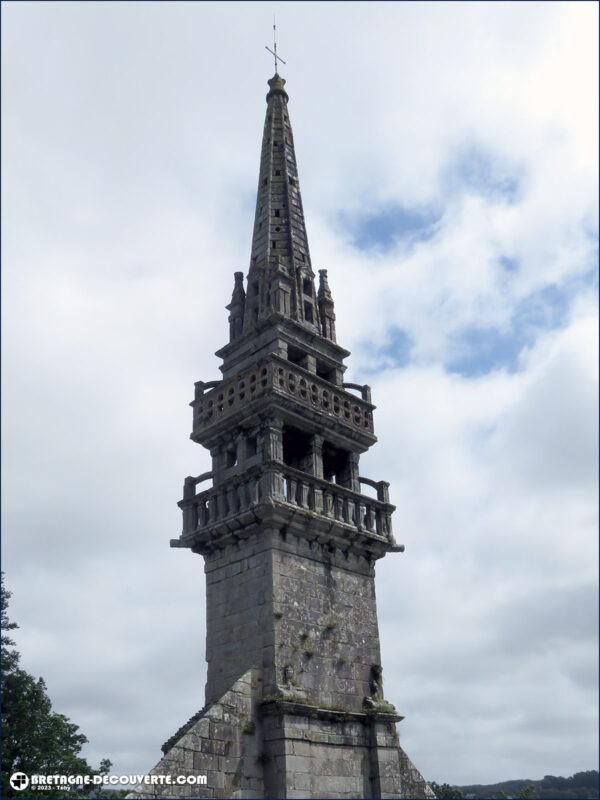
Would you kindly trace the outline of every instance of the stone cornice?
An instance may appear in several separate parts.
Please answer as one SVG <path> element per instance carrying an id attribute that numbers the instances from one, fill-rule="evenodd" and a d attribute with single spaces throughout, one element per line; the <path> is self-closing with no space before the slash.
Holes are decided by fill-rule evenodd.
<path id="1" fill-rule="evenodd" d="M 285 714 L 303 716 L 316 719 L 325 719 L 340 722 L 352 721 L 370 725 L 374 722 L 389 723 L 395 723 L 403 720 L 404 716 L 398 714 L 378 711 L 370 711 L 360 712 L 322 707 L 308 703 L 288 700 L 281 698 L 267 698 L 262 701 L 260 708 L 263 715 L 281 715 Z"/>
<path id="2" fill-rule="evenodd" d="M 206 555 L 237 543 L 263 527 L 278 531 L 283 540 L 290 536 L 296 536 L 307 541 L 310 547 L 316 549 L 325 548 L 329 554 L 338 554 L 342 563 L 351 554 L 373 562 L 389 552 L 401 552 L 404 548 L 396 544 L 391 533 L 385 534 L 359 527 L 351 521 L 346 521 L 288 502 L 282 498 L 267 496 L 247 508 L 209 523 L 198 529 L 184 533 L 179 539 L 171 540 L 171 547 L 188 548 L 199 554 Z M 390 519 L 395 508 L 392 504 L 380 502 L 297 471 L 293 470 L 301 479 L 313 481 L 317 485 L 324 485 L 325 490 L 337 490 L 340 497 L 344 496 L 355 502 L 374 505 Z M 179 503 L 182 508 L 194 500 L 186 500 Z"/>

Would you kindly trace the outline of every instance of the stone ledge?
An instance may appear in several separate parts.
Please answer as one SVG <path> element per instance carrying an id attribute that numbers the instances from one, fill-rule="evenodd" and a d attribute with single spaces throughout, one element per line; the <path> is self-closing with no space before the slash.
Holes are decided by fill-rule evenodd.
<path id="1" fill-rule="evenodd" d="M 261 526 L 287 529 L 288 532 L 312 542 L 338 549 L 341 553 L 350 552 L 373 561 L 383 557 L 387 552 L 402 552 L 402 546 L 398 547 L 392 539 L 364 529 L 359 529 L 342 521 L 315 512 L 279 499 L 264 498 L 248 510 L 231 515 L 204 528 L 171 540 L 170 547 L 189 548 L 194 552 L 205 555 L 246 538 Z"/>
<path id="2" fill-rule="evenodd" d="M 397 723 L 405 718 L 401 715 L 373 710 L 373 711 L 358 712 L 333 709 L 296 701 L 274 698 L 265 698 L 260 705 L 260 713 L 269 716 L 286 714 L 319 719 L 326 719 L 339 722 L 352 721 L 368 724 L 375 722 L 388 723 Z"/>

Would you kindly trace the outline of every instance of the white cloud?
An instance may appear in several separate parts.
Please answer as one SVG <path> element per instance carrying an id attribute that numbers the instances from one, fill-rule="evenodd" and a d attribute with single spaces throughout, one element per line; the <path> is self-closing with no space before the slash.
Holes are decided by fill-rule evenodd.
<path id="1" fill-rule="evenodd" d="M 379 445 L 361 461 L 362 474 L 391 480 L 398 538 L 408 549 L 377 566 L 387 693 L 408 716 L 401 728 L 406 749 L 431 779 L 467 782 L 585 770 L 597 763 L 592 631 L 580 625 L 596 575 L 596 294 L 580 276 L 593 267 L 597 210 L 597 7 L 591 4 L 287 4 L 278 19 L 314 267 L 328 267 L 337 310 L 339 342 L 355 351 L 348 373 L 364 381 L 377 356 L 365 342 L 384 343 L 398 327 L 414 340 L 409 366 L 372 375 Z M 161 743 L 203 703 L 204 600 L 201 559 L 167 548 L 181 525 L 176 504 L 184 475 L 203 471 L 208 455 L 188 441 L 193 380 L 218 377 L 214 351 L 225 342 L 233 270 L 247 268 L 268 64 L 260 58 L 272 24 L 269 4 L 57 4 L 9 4 L 3 19 L 4 359 L 4 557 L 25 668 L 46 678 L 58 708 L 83 727 L 92 759 L 110 756 L 118 771 L 139 771 L 152 765 Z M 455 348 L 454 335 L 470 324 L 509 332 L 518 304 L 552 282 L 569 288 L 562 329 L 539 329 L 512 373 L 498 369 L 474 379 L 447 373 L 443 366 Z M 341 212 L 373 212 L 388 204 L 444 210 L 436 235 L 407 252 L 402 246 L 380 254 L 354 249 L 339 226 Z M 473 146 L 519 183 L 512 202 L 448 180 L 448 170 Z M 519 264 L 509 276 L 498 262 L 503 255 Z"/>
<path id="2" fill-rule="evenodd" d="M 596 745 L 591 734 L 595 704 L 597 531 L 596 320 L 581 320 L 559 333 L 548 334 L 528 357 L 528 369 L 512 375 L 497 372 L 471 381 L 436 369 L 409 368 L 384 375 L 373 386 L 379 402 L 378 431 L 382 443 L 368 459 L 369 470 L 392 478 L 392 495 L 397 505 L 396 538 L 407 545 L 406 555 L 387 560 L 378 567 L 378 591 L 388 688 L 393 685 L 394 699 L 407 714 L 404 736 L 416 746 L 422 769 L 453 782 L 464 783 L 465 770 L 479 782 L 499 781 L 508 775 L 533 777 L 553 771 L 561 775 L 594 762 Z M 550 707 L 560 718 L 562 736 L 550 736 L 544 719 Z M 442 774 L 437 770 L 440 759 L 448 765 Z"/>

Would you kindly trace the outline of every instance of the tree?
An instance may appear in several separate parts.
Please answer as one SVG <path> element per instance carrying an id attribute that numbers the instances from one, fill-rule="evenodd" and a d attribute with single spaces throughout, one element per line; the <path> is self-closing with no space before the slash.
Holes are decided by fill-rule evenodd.
<path id="1" fill-rule="evenodd" d="M 8 632 L 18 627 L 16 623 L 10 622 L 8 616 L 8 605 L 11 594 L 4 588 L 4 574 L 0 573 L 0 604 L 1 614 L 0 663 L 2 743 L 1 752 L 1 797 L 6 798 L 19 796 L 19 792 L 12 788 L 9 781 L 11 775 L 15 772 L 44 775 L 103 775 L 109 772 L 112 763 L 107 759 L 103 759 L 98 770 L 94 770 L 80 754 L 82 747 L 88 740 L 68 718 L 54 711 L 43 678 L 36 679 L 19 667 L 20 656 Z M 43 793 L 44 797 L 87 797 L 97 792 L 98 787 L 91 784 L 66 791 L 59 787 Z"/>
<path id="2" fill-rule="evenodd" d="M 18 652 L 7 649 L 14 646 L 14 642 L 6 632 L 18 628 L 17 624 L 8 620 L 8 603 L 12 593 L 4 589 L 4 573 L 0 573 L 0 643 L 2 680 L 5 673 L 12 671 L 17 667 L 19 660 L 19 656 Z"/>
<path id="3" fill-rule="evenodd" d="M 430 786 L 439 800 L 461 800 L 463 796 L 462 792 L 456 787 L 454 787 L 446 783 L 440 785 L 434 782 L 430 782 Z"/>
<path id="4" fill-rule="evenodd" d="M 536 793 L 536 789 L 534 785 L 530 783 L 521 789 L 516 797 L 522 800 L 526 800 L 529 798 L 534 797 Z"/>

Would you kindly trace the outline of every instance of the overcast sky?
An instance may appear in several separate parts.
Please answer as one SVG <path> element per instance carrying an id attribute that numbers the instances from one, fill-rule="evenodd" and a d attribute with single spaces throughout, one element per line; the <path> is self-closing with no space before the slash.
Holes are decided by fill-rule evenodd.
<path id="1" fill-rule="evenodd" d="M 109 756 L 117 774 L 148 770 L 160 756 L 160 745 L 203 704 L 205 615 L 203 559 L 168 545 L 182 527 L 178 507 L 184 477 L 209 468 L 207 451 L 189 441 L 193 382 L 219 377 L 214 351 L 227 341 L 227 311 L 235 269 L 247 272 L 270 56 L 272 13 L 276 9 L 313 266 L 328 268 L 338 319 L 338 342 L 352 350 L 347 379 L 372 384 L 378 444 L 361 461 L 361 475 L 390 481 L 397 539 L 407 550 L 377 563 L 377 587 L 386 695 L 407 718 L 399 725 L 402 744 L 427 779 L 461 784 L 574 772 L 597 767 L 597 242 L 598 6 L 594 3 L 32 3 L 5 2 L 2 9 L 3 367 L 3 558 L 24 669 L 44 677 L 56 708 L 80 725 L 90 741 L 85 754 L 94 762 Z"/>

